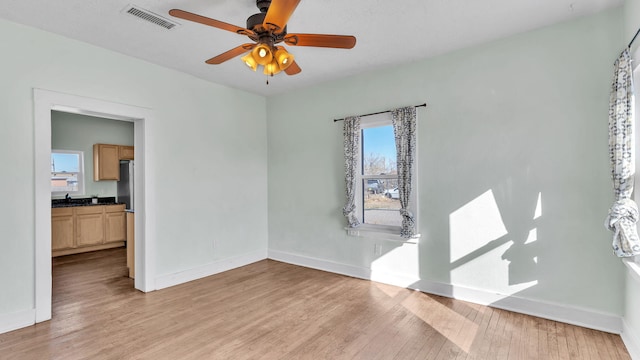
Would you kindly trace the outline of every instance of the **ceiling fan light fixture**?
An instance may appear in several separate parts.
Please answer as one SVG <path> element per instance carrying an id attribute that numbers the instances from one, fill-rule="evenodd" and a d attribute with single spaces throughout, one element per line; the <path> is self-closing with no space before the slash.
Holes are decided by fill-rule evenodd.
<path id="1" fill-rule="evenodd" d="M 256 62 L 261 65 L 265 66 L 271 63 L 273 58 L 273 55 L 270 47 L 264 44 L 259 44 L 253 49 L 251 53 Z"/>
<path id="2" fill-rule="evenodd" d="M 265 65 L 264 66 L 264 74 L 270 76 L 272 76 L 279 73 L 281 70 L 278 63 L 274 58 L 272 62 Z"/>
<path id="3" fill-rule="evenodd" d="M 294 55 L 290 53 L 289 53 L 283 48 L 278 48 L 278 49 L 275 54 L 275 59 L 281 71 L 286 69 L 293 63 L 294 59 Z"/>
<path id="4" fill-rule="evenodd" d="M 242 61 L 250 68 L 254 71 L 256 71 L 258 66 L 258 65 L 251 52 L 249 52 L 249 53 L 241 58 Z"/>

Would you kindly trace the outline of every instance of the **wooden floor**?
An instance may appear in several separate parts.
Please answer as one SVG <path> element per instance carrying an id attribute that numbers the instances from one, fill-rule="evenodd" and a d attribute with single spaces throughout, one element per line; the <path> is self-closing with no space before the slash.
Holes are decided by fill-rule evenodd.
<path id="1" fill-rule="evenodd" d="M 146 294 L 134 290 L 132 281 L 126 277 L 125 249 L 117 249 L 54 258 L 53 320 L 0 335 L 0 359 L 279 359 L 630 359 L 620 336 L 395 287 L 267 260 L 204 279 Z"/>

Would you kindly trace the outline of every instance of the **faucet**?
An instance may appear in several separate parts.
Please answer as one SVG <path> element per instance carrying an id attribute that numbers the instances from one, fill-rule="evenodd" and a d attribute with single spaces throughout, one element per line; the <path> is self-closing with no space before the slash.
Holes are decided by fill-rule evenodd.
<path id="1" fill-rule="evenodd" d="M 71 199 L 71 198 L 68 193 L 65 195 L 65 199 L 68 203 Z"/>

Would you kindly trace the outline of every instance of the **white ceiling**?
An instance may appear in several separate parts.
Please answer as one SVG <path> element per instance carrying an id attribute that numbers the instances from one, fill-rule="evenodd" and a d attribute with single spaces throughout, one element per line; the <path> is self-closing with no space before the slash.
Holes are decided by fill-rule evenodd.
<path id="1" fill-rule="evenodd" d="M 246 27 L 246 18 L 258 11 L 253 0 L 130 0 L 2 0 L 0 18 L 42 29 L 187 73 L 205 80 L 267 96 L 363 72 L 414 61 L 600 11 L 610 7 L 622 5 L 623 0 L 345 0 L 302 0 L 288 23 L 288 33 L 308 33 L 354 35 L 357 39 L 357 45 L 352 50 L 288 46 L 302 70 L 300 74 L 291 77 L 281 73 L 270 79 L 267 86 L 265 74 L 251 72 L 239 59 L 232 59 L 220 65 L 208 65 L 203 61 L 250 40 L 243 36 L 211 27 L 171 17 L 167 12 L 174 7 L 242 27 Z M 181 24 L 171 31 L 122 12 L 130 3 Z"/>

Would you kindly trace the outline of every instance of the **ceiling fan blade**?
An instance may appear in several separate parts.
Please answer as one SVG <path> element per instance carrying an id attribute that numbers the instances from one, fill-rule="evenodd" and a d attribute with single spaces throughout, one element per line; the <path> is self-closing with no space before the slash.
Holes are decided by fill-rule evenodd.
<path id="1" fill-rule="evenodd" d="M 301 0 L 272 0 L 263 22 L 263 26 L 268 29 L 279 31 L 285 27 L 289 19 L 298 5 Z"/>
<path id="2" fill-rule="evenodd" d="M 240 27 L 220 21 L 182 10 L 178 9 L 173 9 L 168 12 L 172 16 L 186 20 L 195 22 L 225 30 L 229 31 L 243 35 L 255 35 L 253 31 Z"/>
<path id="3" fill-rule="evenodd" d="M 301 69 L 295 61 L 294 61 L 283 71 L 288 75 L 295 75 L 301 72 Z"/>
<path id="4" fill-rule="evenodd" d="M 350 49 L 354 47 L 356 43 L 356 39 L 354 36 L 342 35 L 311 34 L 289 34 L 285 36 L 284 40 L 286 44 L 294 46 L 302 46 L 321 47 Z"/>
<path id="5" fill-rule="evenodd" d="M 257 44 L 244 44 L 223 53 L 205 61 L 208 64 L 220 64 L 224 62 L 240 55 L 252 49 Z"/>

